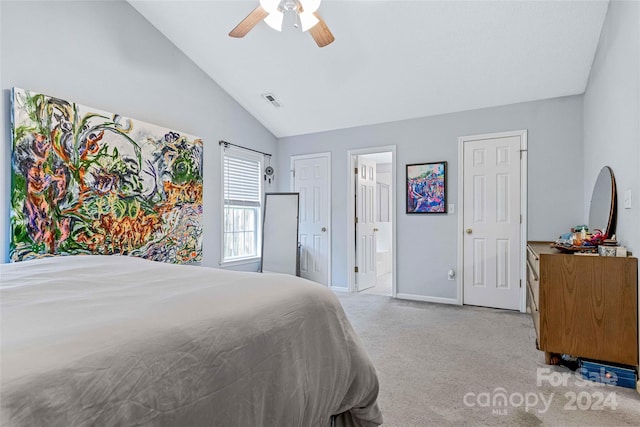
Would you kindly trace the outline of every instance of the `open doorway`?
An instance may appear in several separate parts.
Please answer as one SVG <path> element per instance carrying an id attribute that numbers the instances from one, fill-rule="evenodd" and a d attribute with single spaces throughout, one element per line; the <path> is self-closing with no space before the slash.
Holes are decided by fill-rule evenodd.
<path id="1" fill-rule="evenodd" d="M 351 179 L 350 190 L 349 217 L 354 219 L 349 231 L 350 239 L 350 291 L 390 296 L 396 296 L 395 276 L 395 208 L 396 204 L 395 177 L 395 146 L 348 151 Z"/>

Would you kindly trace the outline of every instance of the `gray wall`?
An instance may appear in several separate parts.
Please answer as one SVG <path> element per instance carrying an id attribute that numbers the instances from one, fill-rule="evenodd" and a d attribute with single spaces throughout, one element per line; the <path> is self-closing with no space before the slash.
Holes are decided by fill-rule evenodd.
<path id="1" fill-rule="evenodd" d="M 2 90 L 2 155 L 0 159 L 2 182 L 0 201 L 0 261 L 8 260 L 9 223 L 10 163 L 9 95 L 13 86 L 32 90 L 196 135 L 204 138 L 204 265 L 217 266 L 220 258 L 220 155 L 218 140 L 223 140 L 276 154 L 276 138 L 242 108 L 201 70 L 126 2 L 84 2 L 80 1 L 60 2 L 17 2 L 1 1 L 1 71 L 0 82 Z M 256 265 L 246 267 L 255 270 Z"/>
<path id="2" fill-rule="evenodd" d="M 606 165 L 611 167 L 615 175 L 618 193 L 617 237 L 620 242 L 634 252 L 637 257 L 640 252 L 640 2 L 612 1 L 609 6 L 608 11 L 584 97 L 584 147 L 585 152 L 584 175 L 585 210 L 587 209 L 593 187 L 599 170 Z M 624 190 L 632 190 L 632 209 L 624 209 L 622 205 Z"/>
<path id="3" fill-rule="evenodd" d="M 456 298 L 456 281 L 447 281 L 447 270 L 457 265 L 457 210 L 455 215 L 406 215 L 405 210 L 405 165 L 411 163 L 448 160 L 448 202 L 457 204 L 458 170 L 458 138 L 462 136 L 524 129 L 528 129 L 529 153 L 528 170 L 529 240 L 552 240 L 582 219 L 584 204 L 582 168 L 583 157 L 582 140 L 582 96 L 573 96 L 383 124 L 280 139 L 278 145 L 279 170 L 289 170 L 289 156 L 330 151 L 332 166 L 332 285 L 347 286 L 347 250 L 349 242 L 346 236 L 347 222 L 347 150 L 360 148 L 393 145 L 397 146 L 397 172 L 395 190 L 397 194 L 397 281 L 399 293 L 433 297 Z M 288 190 L 290 183 L 280 180 L 280 190 Z"/>

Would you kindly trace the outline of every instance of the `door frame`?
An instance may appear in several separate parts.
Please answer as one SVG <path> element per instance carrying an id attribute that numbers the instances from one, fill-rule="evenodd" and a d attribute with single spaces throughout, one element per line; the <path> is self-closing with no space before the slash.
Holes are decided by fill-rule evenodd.
<path id="1" fill-rule="evenodd" d="M 347 153 L 347 174 L 349 177 L 349 183 L 347 210 L 347 235 L 352 237 L 347 237 L 347 257 L 348 261 L 347 270 L 347 275 L 348 281 L 347 286 L 349 292 L 357 292 L 354 268 L 356 264 L 355 257 L 355 250 L 352 236 L 355 235 L 355 226 L 354 219 L 356 215 L 355 210 L 355 206 L 352 202 L 355 197 L 355 185 L 356 185 L 352 162 L 354 156 L 387 152 L 392 152 L 392 161 L 391 186 L 392 192 L 390 212 L 390 217 L 392 224 L 392 296 L 395 299 L 397 295 L 397 247 L 396 243 L 397 239 L 397 223 L 396 212 L 397 186 L 396 175 L 397 177 L 396 158 L 396 145 L 390 145 L 388 146 L 382 146 L 348 150 Z"/>
<path id="2" fill-rule="evenodd" d="M 327 219 L 327 227 L 329 231 L 327 234 L 327 284 L 328 288 L 332 288 L 332 236 L 333 232 L 331 215 L 332 209 L 331 164 L 331 152 L 320 152 L 322 153 L 317 153 L 301 155 L 294 155 L 290 156 L 290 191 L 295 192 L 295 161 L 316 158 L 327 158 L 327 199 L 328 201 L 326 209 Z"/>
<path id="3" fill-rule="evenodd" d="M 527 134 L 527 129 L 522 130 L 459 137 L 458 156 L 458 223 L 457 232 L 458 236 L 457 241 L 458 263 L 457 268 L 458 272 L 457 277 L 457 305 L 463 305 L 464 298 L 464 285 L 463 281 L 464 261 L 464 172 L 464 144 L 472 141 L 519 136 L 520 138 L 520 176 L 520 207 L 521 213 L 520 236 L 521 241 L 520 248 L 520 312 L 526 312 L 526 296 L 527 292 L 526 261 L 527 231 L 528 216 L 527 205 L 527 166 L 528 160 L 527 151 L 528 147 Z"/>

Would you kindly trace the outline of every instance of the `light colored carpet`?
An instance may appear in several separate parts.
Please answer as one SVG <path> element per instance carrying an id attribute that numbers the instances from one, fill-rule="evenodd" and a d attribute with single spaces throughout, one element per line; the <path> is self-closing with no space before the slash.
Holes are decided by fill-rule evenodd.
<path id="1" fill-rule="evenodd" d="M 380 379 L 379 401 L 387 427 L 487 425 L 529 426 L 640 426 L 640 394 L 631 389 L 584 382 L 565 367 L 549 367 L 544 364 L 544 354 L 535 348 L 535 332 L 529 315 L 506 311 L 467 306 L 463 307 L 397 300 L 379 295 L 337 293 L 347 314 L 373 361 Z M 501 405 L 500 396 L 506 396 L 506 405 Z M 539 368 L 545 370 L 542 374 L 537 373 Z"/>
<path id="2" fill-rule="evenodd" d="M 392 296 L 392 276 L 390 272 L 381 276 L 377 277 L 377 281 L 376 286 L 367 289 L 360 292 L 360 293 L 365 294 L 370 294 L 388 296 Z"/>

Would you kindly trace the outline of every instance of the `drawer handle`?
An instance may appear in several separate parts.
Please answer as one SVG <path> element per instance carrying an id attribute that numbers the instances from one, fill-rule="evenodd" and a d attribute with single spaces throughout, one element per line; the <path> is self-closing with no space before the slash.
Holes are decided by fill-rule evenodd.
<path id="1" fill-rule="evenodd" d="M 533 268 L 529 260 L 527 258 L 527 265 L 530 271 L 531 271 L 535 281 L 539 281 L 539 278 L 536 271 Z"/>
<path id="2" fill-rule="evenodd" d="M 530 246 L 527 246 L 527 250 L 535 259 L 537 262 L 539 259 L 539 258 L 536 253 L 532 250 Z"/>

